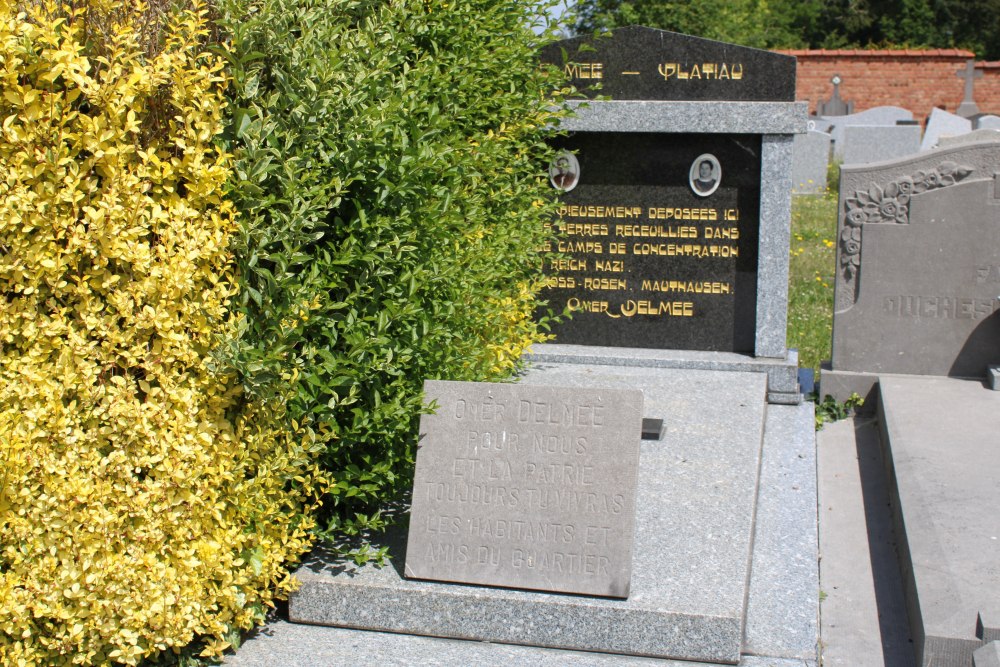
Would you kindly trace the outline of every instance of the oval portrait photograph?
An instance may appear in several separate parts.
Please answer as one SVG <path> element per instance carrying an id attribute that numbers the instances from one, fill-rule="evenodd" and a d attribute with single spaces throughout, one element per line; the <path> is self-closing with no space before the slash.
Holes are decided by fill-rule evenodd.
<path id="1" fill-rule="evenodd" d="M 714 193 L 719 186 L 721 179 L 721 167 L 719 161 L 714 155 L 707 153 L 697 157 L 692 164 L 689 173 L 689 182 L 692 190 L 697 196 L 705 197 Z"/>
<path id="2" fill-rule="evenodd" d="M 575 155 L 569 152 L 564 152 L 557 155 L 552 161 L 549 166 L 550 183 L 556 188 L 565 192 L 572 190 L 579 183 L 580 171 L 579 163 Z"/>

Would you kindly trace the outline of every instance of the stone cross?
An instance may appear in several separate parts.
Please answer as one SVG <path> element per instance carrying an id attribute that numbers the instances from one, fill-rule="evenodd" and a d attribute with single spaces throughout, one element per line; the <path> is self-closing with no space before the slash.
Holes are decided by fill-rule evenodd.
<path id="1" fill-rule="evenodd" d="M 973 98 L 973 92 L 974 80 L 983 77 L 983 72 L 975 70 L 975 61 L 971 59 L 966 62 L 965 68 L 956 71 L 956 75 L 965 81 L 964 98 L 956 111 L 957 115 L 968 118 L 979 113 L 979 109 Z"/>
<path id="2" fill-rule="evenodd" d="M 853 111 L 853 101 L 847 102 L 841 99 L 839 89 L 842 79 L 839 74 L 835 74 L 831 79 L 833 86 L 833 93 L 831 99 L 826 101 L 820 101 L 817 106 L 817 116 L 839 116 L 851 114 Z"/>

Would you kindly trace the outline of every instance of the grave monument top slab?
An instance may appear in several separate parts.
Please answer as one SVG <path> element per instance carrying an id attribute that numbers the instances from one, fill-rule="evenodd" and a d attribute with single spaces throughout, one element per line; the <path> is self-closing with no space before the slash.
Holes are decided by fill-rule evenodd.
<path id="1" fill-rule="evenodd" d="M 642 26 L 630 26 L 611 31 L 607 37 L 582 36 L 553 43 L 542 50 L 541 61 L 561 67 L 583 96 L 602 95 L 621 100 L 750 101 L 795 101 L 795 57 Z"/>

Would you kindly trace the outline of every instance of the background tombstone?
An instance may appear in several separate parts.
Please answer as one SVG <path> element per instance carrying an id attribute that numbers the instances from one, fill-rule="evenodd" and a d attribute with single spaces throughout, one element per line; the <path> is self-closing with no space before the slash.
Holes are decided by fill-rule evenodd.
<path id="1" fill-rule="evenodd" d="M 966 66 L 955 73 L 964 80 L 964 94 L 963 99 L 956 110 L 956 114 L 966 118 L 970 118 L 980 113 L 978 106 L 974 100 L 974 80 L 983 77 L 983 72 L 975 70 L 975 60 L 971 59 L 966 62 Z"/>
<path id="2" fill-rule="evenodd" d="M 823 192 L 826 188 L 831 145 L 831 135 L 825 132 L 811 130 L 806 133 L 795 135 L 793 146 L 792 186 L 794 194 L 814 194 Z"/>
<path id="3" fill-rule="evenodd" d="M 928 119 L 920 149 L 922 151 L 929 150 L 938 146 L 941 137 L 956 137 L 972 131 L 972 122 L 968 119 L 934 107 Z"/>
<path id="4" fill-rule="evenodd" d="M 831 83 L 833 86 L 833 91 L 830 99 L 825 101 L 818 101 L 816 115 L 824 117 L 831 117 L 848 115 L 853 113 L 854 103 L 851 101 L 846 102 L 841 99 L 839 89 L 842 79 L 839 74 L 831 77 Z"/>
<path id="5" fill-rule="evenodd" d="M 978 116 L 975 120 L 975 129 L 978 130 L 985 129 L 1000 130 L 1000 116 L 989 114 L 985 114 Z"/>
<path id="6" fill-rule="evenodd" d="M 844 164 L 861 164 L 886 161 L 910 155 L 919 151 L 921 139 L 921 128 L 915 124 L 880 126 L 849 125 L 843 128 L 843 140 L 842 155 Z"/>
<path id="7" fill-rule="evenodd" d="M 1000 143 L 978 143 L 947 148 L 876 166 L 845 167 L 842 172 L 838 232 L 839 237 L 831 366 L 822 376 L 823 392 L 846 398 L 853 390 L 865 397 L 880 373 L 891 373 L 984 378 L 987 367 L 1000 361 L 1000 301 L 1000 175 Z"/>
<path id="8" fill-rule="evenodd" d="M 913 113 L 900 107 L 888 106 L 879 106 L 856 113 L 834 117 L 825 118 L 831 125 L 830 132 L 833 139 L 833 148 L 834 158 L 844 160 L 845 128 L 859 126 L 890 126 L 895 127 L 901 121 L 908 121 L 913 119 Z"/>

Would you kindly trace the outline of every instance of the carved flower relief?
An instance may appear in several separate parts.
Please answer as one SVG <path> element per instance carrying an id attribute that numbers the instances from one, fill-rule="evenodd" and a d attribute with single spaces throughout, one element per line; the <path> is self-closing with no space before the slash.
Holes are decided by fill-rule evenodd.
<path id="1" fill-rule="evenodd" d="M 841 255 L 841 264 L 844 268 L 845 273 L 848 279 L 853 278 L 857 271 L 860 265 L 861 235 L 861 228 L 858 226 L 850 226 L 844 228 L 841 234 L 841 243 L 843 251 Z"/>
<path id="2" fill-rule="evenodd" d="M 845 200 L 845 227 L 841 237 L 841 262 L 847 278 L 852 279 L 860 266 L 861 226 L 870 223 L 884 223 L 909 224 L 909 205 L 912 194 L 952 185 L 972 173 L 973 168 L 947 161 L 930 171 L 919 171 L 910 176 L 904 176 L 883 187 L 875 183 L 871 184 L 868 191 L 858 190 L 855 195 Z"/>

